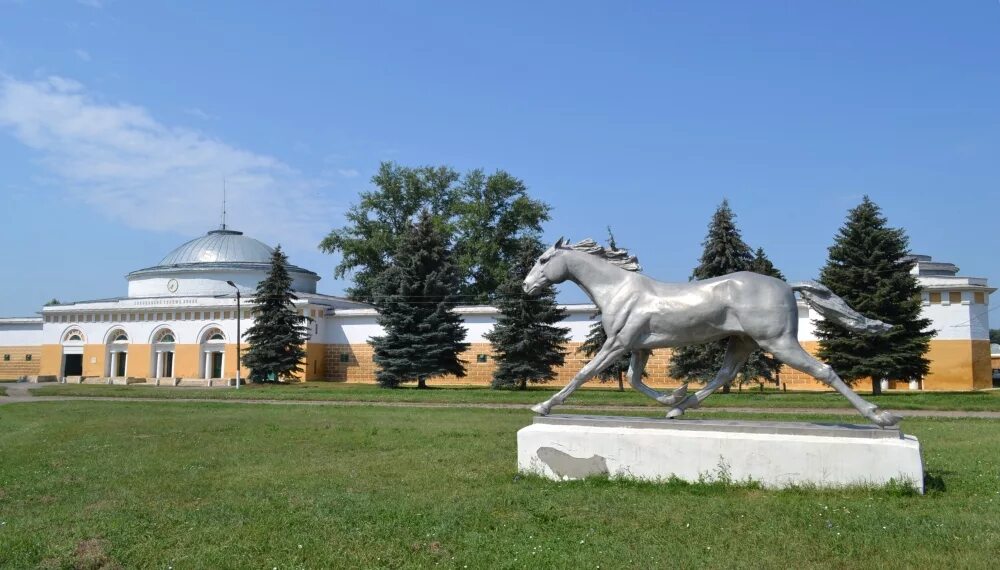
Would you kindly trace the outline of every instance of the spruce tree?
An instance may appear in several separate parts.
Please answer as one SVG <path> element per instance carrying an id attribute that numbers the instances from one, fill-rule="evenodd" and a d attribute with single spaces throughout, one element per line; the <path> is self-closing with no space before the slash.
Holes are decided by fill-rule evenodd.
<path id="1" fill-rule="evenodd" d="M 817 321 L 817 334 L 820 339 L 818 356 L 827 362 L 849 384 L 864 378 L 871 378 L 873 394 L 881 394 L 880 379 L 908 381 L 922 379 L 928 372 L 929 360 L 925 357 L 933 331 L 927 330 L 932 321 L 921 317 L 920 286 L 911 272 L 912 260 L 908 259 L 908 239 L 903 228 L 889 228 L 880 208 L 866 195 L 861 204 L 850 211 L 829 250 L 829 257 L 818 279 L 862 315 L 894 325 L 887 333 L 861 333 L 850 331 L 827 320 Z"/>
<path id="2" fill-rule="evenodd" d="M 592 324 L 586 338 L 577 351 L 589 357 L 595 356 L 608 339 L 598 312 L 594 316 L 596 322 Z M 617 380 L 619 391 L 624 391 L 624 377 L 627 373 L 630 365 L 631 351 L 625 353 L 598 374 L 598 381 L 605 382 Z M 612 250 L 618 250 L 611 228 L 607 227 L 608 237 L 607 241 L 608 247 Z M 643 371 L 643 378 L 648 375 Z"/>
<path id="3" fill-rule="evenodd" d="M 694 269 L 691 280 L 700 280 L 718 277 L 734 272 L 751 270 L 754 262 L 754 255 L 749 247 L 743 240 L 735 222 L 735 215 L 729 205 L 727 200 L 723 200 L 713 215 L 708 228 L 708 232 L 703 244 L 703 251 L 698 266 Z M 686 381 L 693 380 L 700 382 L 707 382 L 714 378 L 722 365 L 728 342 L 724 340 L 676 348 L 672 353 L 669 368 L 669 376 Z M 729 392 L 729 386 L 725 385 L 722 392 Z"/>
<path id="4" fill-rule="evenodd" d="M 564 345 L 568 340 L 568 328 L 554 326 L 565 318 L 566 312 L 556 304 L 554 287 L 549 285 L 536 295 L 529 296 L 523 292 L 522 285 L 524 279 L 544 249 L 536 238 L 524 238 L 519 245 L 516 256 L 506 279 L 500 286 L 497 304 L 500 315 L 494 328 L 484 336 L 491 342 L 497 363 L 491 384 L 494 389 L 526 389 L 528 382 L 544 383 L 557 377 L 553 368 L 564 365 L 565 355 Z"/>
<path id="5" fill-rule="evenodd" d="M 376 378 L 380 386 L 394 388 L 405 382 L 417 380 L 419 388 L 426 388 L 428 378 L 448 374 L 465 377 L 464 363 L 458 356 L 469 346 L 464 341 L 466 333 L 462 320 L 454 311 L 460 279 L 449 248 L 446 235 L 439 226 L 442 222 L 423 209 L 416 224 L 411 225 L 396 252 L 391 266 L 381 274 L 375 290 L 380 293 L 375 303 L 379 313 L 378 321 L 386 334 L 368 341 L 374 348 L 374 360 L 378 368 Z"/>
<path id="6" fill-rule="evenodd" d="M 299 315 L 292 302 L 298 298 L 291 290 L 292 280 L 287 269 L 287 258 L 279 245 L 272 253 L 270 269 L 265 279 L 258 283 L 252 302 L 253 324 L 246 332 L 248 347 L 242 358 L 243 364 L 250 369 L 250 380 L 254 382 L 274 382 L 294 378 L 306 356 L 304 344 L 308 337 L 307 318 Z"/>

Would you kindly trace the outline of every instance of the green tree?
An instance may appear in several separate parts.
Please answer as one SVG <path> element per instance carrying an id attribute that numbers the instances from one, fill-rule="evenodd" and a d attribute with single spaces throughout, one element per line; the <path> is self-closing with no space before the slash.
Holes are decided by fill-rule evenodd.
<path id="1" fill-rule="evenodd" d="M 593 316 L 597 320 L 591 325 L 586 338 L 577 351 L 589 357 L 595 356 L 608 339 L 598 312 Z M 617 381 L 619 390 L 624 392 L 624 378 L 628 371 L 631 358 L 631 351 L 624 354 L 598 374 L 597 378 L 601 382 Z M 612 250 L 618 250 L 612 230 L 609 226 L 607 230 L 608 234 L 607 245 Z M 644 370 L 643 377 L 648 377 Z"/>
<path id="2" fill-rule="evenodd" d="M 903 228 L 889 228 L 880 208 L 866 195 L 860 205 L 850 210 L 829 251 L 828 259 L 818 279 L 862 315 L 894 325 L 887 333 L 862 333 L 850 331 L 828 320 L 817 321 L 817 334 L 820 340 L 818 354 L 847 382 L 852 384 L 863 378 L 871 378 L 873 393 L 880 394 L 880 379 L 909 381 L 922 379 L 929 370 L 929 361 L 925 356 L 934 332 L 928 329 L 932 321 L 921 317 L 920 286 L 911 272 L 913 261 L 908 259 L 908 239 Z"/>
<path id="3" fill-rule="evenodd" d="M 784 282 L 785 278 L 781 271 L 777 269 L 767 256 L 762 248 L 758 247 L 748 269 L 753 272 L 777 278 Z"/>
<path id="4" fill-rule="evenodd" d="M 707 236 L 703 242 L 703 250 L 698 266 L 694 269 L 691 280 L 700 280 L 718 277 L 734 272 L 751 270 L 754 263 L 754 255 L 750 248 L 743 240 L 735 222 L 735 215 L 729 205 L 728 200 L 723 200 L 715 212 L 709 224 Z M 672 377 L 686 381 L 692 380 L 700 382 L 710 381 L 722 366 L 728 340 L 714 342 L 677 348 L 671 354 L 669 373 Z M 756 374 L 762 370 L 745 370 L 746 374 Z M 729 386 L 725 385 L 722 392 L 729 392 Z"/>
<path id="5" fill-rule="evenodd" d="M 393 388 L 404 382 L 416 380 L 419 388 L 426 388 L 428 378 L 448 374 L 465 377 L 464 363 L 458 356 L 469 346 L 464 341 L 466 333 L 462 320 L 454 310 L 459 283 L 458 273 L 449 250 L 446 235 L 430 211 L 424 210 L 406 233 L 393 258 L 393 264 L 380 274 L 376 289 L 383 293 L 376 301 L 378 321 L 386 334 L 368 341 L 374 348 L 374 360 L 379 369 L 375 376 L 381 386 Z"/>
<path id="6" fill-rule="evenodd" d="M 381 293 L 375 289 L 381 274 L 391 265 L 405 233 L 421 211 L 429 211 L 446 240 L 453 248 L 462 295 L 465 303 L 487 303 L 492 301 L 514 258 L 518 241 L 524 237 L 538 237 L 543 222 L 549 219 L 549 206 L 530 198 L 523 182 L 501 170 L 487 176 L 480 170 L 473 170 L 464 176 L 449 167 L 405 167 L 385 161 L 372 179 L 375 190 L 362 193 L 360 201 L 348 210 L 345 225 L 330 232 L 320 245 L 320 249 L 328 253 L 340 253 L 341 259 L 333 273 L 338 279 L 352 273 L 353 283 L 346 292 L 352 299 L 373 303 Z"/>
<path id="7" fill-rule="evenodd" d="M 342 278 L 353 271 L 353 285 L 346 290 L 351 298 L 370 303 L 375 302 L 379 294 L 376 289 L 380 276 L 392 263 L 395 254 L 417 215 L 424 210 L 437 218 L 445 233 L 450 236 L 453 230 L 451 225 L 459 198 L 459 174 L 448 167 L 403 167 L 390 162 L 383 162 L 371 181 L 378 189 L 361 193 L 359 203 L 352 205 L 346 214 L 347 224 L 343 227 L 332 230 L 320 244 L 320 249 L 328 253 L 340 253 L 341 260 L 334 270 L 335 277 Z"/>
<path id="8" fill-rule="evenodd" d="M 49 306 L 54 306 L 61 305 L 61 303 L 58 299 L 54 298 L 53 298 L 44 304 L 44 306 L 48 307 Z"/>
<path id="9" fill-rule="evenodd" d="M 462 296 L 465 303 L 488 304 L 496 301 L 502 284 L 510 274 L 511 268 L 518 263 L 519 249 L 524 239 L 538 239 L 541 232 L 541 223 L 549 219 L 549 206 L 528 196 L 526 186 L 522 181 L 503 171 L 487 176 L 480 170 L 474 170 L 464 177 L 457 208 L 455 246 L 456 259 L 463 276 Z"/>
<path id="10" fill-rule="evenodd" d="M 1000 344 L 1000 329 L 989 329 L 989 338 L 991 344 Z"/>
<path id="11" fill-rule="evenodd" d="M 272 253 L 270 269 L 265 279 L 259 282 L 252 300 L 253 324 L 245 331 L 248 347 L 242 358 L 244 365 L 250 368 L 250 380 L 254 382 L 275 382 L 292 378 L 301 370 L 300 366 L 306 355 L 304 344 L 308 337 L 308 318 L 298 314 L 293 303 L 298 297 L 291 291 L 292 281 L 287 269 L 287 258 L 279 245 Z"/>
<path id="12" fill-rule="evenodd" d="M 555 378 L 554 368 L 563 365 L 565 360 L 565 345 L 569 338 L 569 328 L 554 326 L 565 318 L 566 312 L 556 304 L 554 286 L 549 285 L 536 295 L 530 296 L 523 292 L 522 283 L 538 257 L 544 252 L 544 248 L 536 238 L 521 238 L 517 254 L 505 281 L 501 284 L 496 302 L 500 315 L 494 328 L 484 336 L 491 342 L 497 363 L 491 384 L 494 389 L 526 389 L 528 382 L 543 383 Z"/>

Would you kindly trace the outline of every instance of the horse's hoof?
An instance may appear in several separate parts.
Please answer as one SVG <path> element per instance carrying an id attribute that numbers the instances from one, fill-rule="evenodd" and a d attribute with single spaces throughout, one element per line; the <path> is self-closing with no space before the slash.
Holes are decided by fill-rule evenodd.
<path id="1" fill-rule="evenodd" d="M 667 419 L 676 419 L 684 414 L 684 410 L 680 408 L 676 407 L 670 410 L 666 415 Z"/>
<path id="2" fill-rule="evenodd" d="M 894 427 L 898 425 L 902 418 L 891 412 L 886 410 L 873 412 L 870 418 L 874 423 L 884 428 Z"/>
<path id="3" fill-rule="evenodd" d="M 550 411 L 549 407 L 545 406 L 542 402 L 542 404 L 537 404 L 529 408 L 534 412 L 540 415 L 544 416 L 548 415 Z"/>

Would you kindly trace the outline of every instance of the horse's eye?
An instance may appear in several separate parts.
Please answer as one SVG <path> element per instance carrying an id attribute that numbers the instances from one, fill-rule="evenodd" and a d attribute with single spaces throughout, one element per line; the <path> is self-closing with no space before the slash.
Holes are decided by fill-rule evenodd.
<path id="1" fill-rule="evenodd" d="M 551 259 L 547 257 L 543 257 L 539 259 L 539 264 L 544 264 Z"/>

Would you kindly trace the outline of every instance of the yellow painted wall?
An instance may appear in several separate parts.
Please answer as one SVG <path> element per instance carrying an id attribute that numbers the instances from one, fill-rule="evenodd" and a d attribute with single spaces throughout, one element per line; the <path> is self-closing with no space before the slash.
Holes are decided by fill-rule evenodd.
<path id="1" fill-rule="evenodd" d="M 155 370 L 151 370 L 152 360 L 152 349 L 150 344 L 130 344 L 128 348 L 126 364 L 126 376 L 138 378 L 155 377 Z"/>
<path id="2" fill-rule="evenodd" d="M 930 373 L 923 384 L 925 390 L 968 390 L 988 388 L 992 385 L 989 341 L 956 340 L 952 341 L 931 341 L 927 357 L 931 360 Z M 372 347 L 367 344 L 349 345 L 325 345 L 325 364 L 321 378 L 327 380 L 366 383 L 375 382 L 375 370 Z M 466 362 L 467 377 L 463 378 L 445 377 L 437 379 L 437 383 L 485 385 L 490 382 L 494 366 L 490 345 L 476 342 L 461 356 Z M 656 350 L 647 364 L 648 379 L 643 380 L 649 385 L 659 387 L 673 387 L 679 385 L 678 381 L 665 375 L 669 364 L 669 350 Z M 827 391 L 829 387 L 804 373 L 784 365 L 779 374 L 781 383 L 791 390 L 806 390 Z M 589 359 L 576 352 L 579 343 L 570 343 L 566 363 L 558 372 L 552 386 L 565 385 Z M 856 390 L 867 391 L 871 389 L 871 379 L 860 379 L 855 384 Z M 804 348 L 813 355 L 818 349 L 818 341 L 802 342 Z M 490 355 L 486 363 L 476 362 L 476 354 Z M 906 383 L 898 383 L 897 389 L 907 389 Z M 347 354 L 347 362 L 341 362 L 341 354 Z M 599 385 L 598 381 L 591 381 L 589 385 Z"/>
<path id="3" fill-rule="evenodd" d="M 225 347 L 225 369 L 223 374 L 225 378 L 236 378 L 237 347 L 236 344 L 227 344 Z M 244 381 L 248 378 L 249 370 L 246 366 L 241 366 L 241 377 Z M 247 347 L 244 343 L 241 348 L 243 354 L 246 354 Z"/>
<path id="4" fill-rule="evenodd" d="M 0 347 L 0 354 L 9 355 L 9 360 L 0 360 L 0 379 L 15 379 L 25 376 L 36 376 L 41 374 L 42 354 L 43 345 L 37 346 L 6 346 Z"/>
<path id="5" fill-rule="evenodd" d="M 972 342 L 973 378 L 973 389 L 986 389 L 992 387 L 992 368 L 989 344 L 989 340 L 977 340 Z"/>
<path id="6" fill-rule="evenodd" d="M 84 346 L 83 363 L 83 376 L 90 377 L 103 377 L 108 374 L 105 368 L 106 352 L 106 346 L 101 344 L 89 344 Z"/>
<path id="7" fill-rule="evenodd" d="M 326 374 L 327 366 L 326 357 L 327 345 L 316 343 L 306 343 L 306 359 L 303 365 L 304 373 L 300 375 L 306 380 L 321 380 L 327 378 Z"/>
<path id="8" fill-rule="evenodd" d="M 968 390 L 988 387 L 991 383 L 989 365 L 989 352 L 988 341 L 952 340 L 932 340 L 926 357 L 931 361 L 930 372 L 923 382 L 923 390 Z"/>
<path id="9" fill-rule="evenodd" d="M 62 349 L 61 345 L 53 345 L 41 345 L 40 350 L 40 359 L 39 368 L 37 374 L 44 376 L 59 376 L 61 372 L 62 356 Z"/>
<path id="10" fill-rule="evenodd" d="M 199 369 L 200 359 L 200 345 L 196 344 L 176 344 L 174 358 L 174 376 L 177 378 L 201 378 L 203 375 L 203 371 Z"/>

